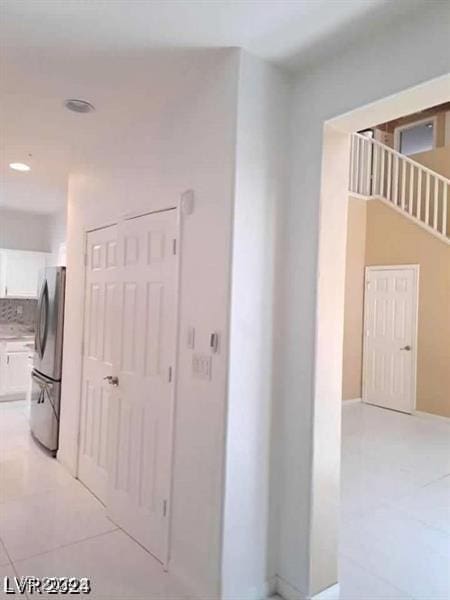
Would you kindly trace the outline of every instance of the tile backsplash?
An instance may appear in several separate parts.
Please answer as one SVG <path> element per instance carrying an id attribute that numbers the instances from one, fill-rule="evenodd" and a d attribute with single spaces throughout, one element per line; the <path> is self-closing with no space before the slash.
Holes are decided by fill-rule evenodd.
<path id="1" fill-rule="evenodd" d="M 14 323 L 31 327 L 34 325 L 35 319 L 35 312 L 37 304 L 37 300 L 33 299 L 0 299 L 0 323 Z"/>

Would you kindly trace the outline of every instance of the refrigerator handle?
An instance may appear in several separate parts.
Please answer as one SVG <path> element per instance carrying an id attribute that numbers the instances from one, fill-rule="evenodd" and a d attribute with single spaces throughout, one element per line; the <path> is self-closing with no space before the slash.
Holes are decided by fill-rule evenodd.
<path id="1" fill-rule="evenodd" d="M 45 351 L 47 339 L 48 331 L 48 325 L 49 303 L 49 299 L 48 286 L 47 281 L 45 281 L 43 287 L 41 308 L 44 312 L 43 313 L 45 318 L 44 321 L 43 332 L 41 329 L 41 323 L 42 319 L 40 317 L 39 332 L 39 341 L 41 352 L 41 359 L 43 358 Z"/>
<path id="2" fill-rule="evenodd" d="M 35 349 L 37 352 L 40 359 L 42 358 L 41 337 L 40 328 L 41 316 L 42 304 L 43 300 L 44 286 L 46 282 L 44 281 L 41 287 L 38 303 L 36 311 L 35 332 Z"/>

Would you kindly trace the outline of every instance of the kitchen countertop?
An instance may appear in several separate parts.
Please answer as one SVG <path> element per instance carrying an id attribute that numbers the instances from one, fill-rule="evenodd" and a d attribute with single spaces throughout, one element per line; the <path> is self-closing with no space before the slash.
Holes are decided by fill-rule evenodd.
<path id="1" fill-rule="evenodd" d="M 23 325 L 15 324 L 4 324 L 0 323 L 0 341 L 30 341 L 34 340 L 34 329 Z"/>

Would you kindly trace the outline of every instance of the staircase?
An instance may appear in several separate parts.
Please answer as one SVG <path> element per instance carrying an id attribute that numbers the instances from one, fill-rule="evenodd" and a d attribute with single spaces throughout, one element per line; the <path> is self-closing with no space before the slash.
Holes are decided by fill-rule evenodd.
<path id="1" fill-rule="evenodd" d="M 349 190 L 352 195 L 377 199 L 393 208 L 446 243 L 450 245 L 450 218 L 449 195 L 450 180 L 442 176 L 387 146 L 361 134 L 353 134 L 351 140 L 350 181 Z"/>

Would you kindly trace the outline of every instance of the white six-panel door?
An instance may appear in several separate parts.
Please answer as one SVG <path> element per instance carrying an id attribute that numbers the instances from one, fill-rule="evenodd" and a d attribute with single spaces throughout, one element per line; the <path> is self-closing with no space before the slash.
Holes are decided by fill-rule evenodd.
<path id="1" fill-rule="evenodd" d="M 116 226 L 88 234 L 88 254 L 86 284 L 85 347 L 79 468 L 79 477 L 106 505 L 109 516 L 163 563 L 166 557 L 168 510 L 171 469 L 171 434 L 176 336 L 177 270 L 175 242 L 177 232 L 176 211 L 170 210 L 123 221 Z"/>
<path id="2" fill-rule="evenodd" d="M 116 225 L 102 229 L 87 234 L 86 260 L 84 339 L 82 393 L 78 477 L 102 502 L 106 502 L 108 449 L 108 421 L 112 390 L 104 378 L 112 374 L 114 348 L 116 340 L 117 299 L 116 301 L 118 256 L 117 249 L 117 241 L 118 229 Z"/>
<path id="3" fill-rule="evenodd" d="M 176 210 L 171 210 L 128 220 L 119 225 L 118 248 L 119 255 L 118 284 L 118 309 L 116 333 L 116 356 L 114 374 L 119 380 L 119 385 L 115 388 L 110 417 L 111 449 L 111 471 L 108 480 L 107 508 L 111 518 L 160 560 L 164 560 L 166 548 L 167 518 L 171 467 L 171 424 L 176 333 L 176 259 L 174 248 L 176 233 Z"/>
<path id="4" fill-rule="evenodd" d="M 414 410 L 415 404 L 416 376 L 416 357 L 418 282 L 418 269 L 415 265 L 392 267 L 366 267 L 366 274 L 364 325 L 363 394 L 363 400 L 368 403 L 396 410 L 410 413 Z"/>

